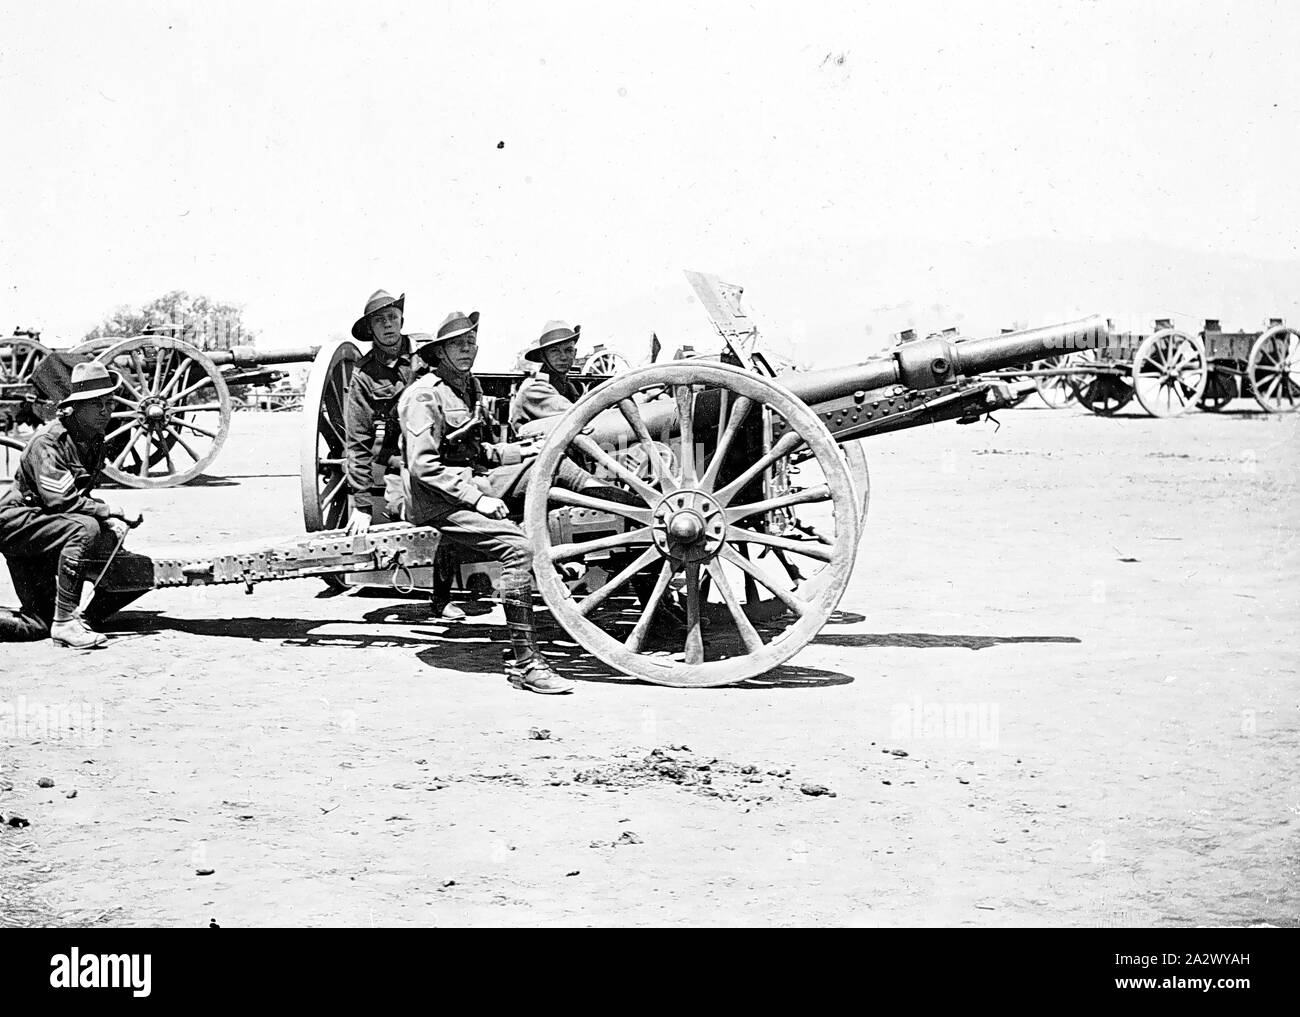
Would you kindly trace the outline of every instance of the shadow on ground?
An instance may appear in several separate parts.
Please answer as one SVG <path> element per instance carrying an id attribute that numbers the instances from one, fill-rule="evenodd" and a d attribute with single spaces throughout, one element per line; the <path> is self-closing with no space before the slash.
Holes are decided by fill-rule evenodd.
<path id="1" fill-rule="evenodd" d="M 1050 643 L 1079 644 L 1082 640 L 1069 636 L 998 636 L 924 633 L 877 633 L 849 634 L 821 633 L 812 640 L 812 644 L 852 648 L 893 647 L 914 648 L 963 648 L 978 650 L 1004 644 L 1027 643 Z"/>

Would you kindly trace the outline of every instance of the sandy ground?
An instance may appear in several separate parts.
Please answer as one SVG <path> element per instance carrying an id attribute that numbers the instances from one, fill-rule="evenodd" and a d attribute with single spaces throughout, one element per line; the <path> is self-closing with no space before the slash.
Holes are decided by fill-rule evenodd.
<path id="1" fill-rule="evenodd" d="M 740 687 L 686 691 L 634 683 L 576 658 L 565 667 L 584 682 L 571 698 L 516 693 L 497 673 L 500 611 L 454 626 L 427 621 L 419 603 L 386 596 L 323 596 L 319 581 L 151 593 L 123 616 L 110 647 L 87 655 L 40 644 L 5 646 L 0 671 L 0 815 L 28 818 L 28 828 L 0 828 L 0 923 L 197 926 L 578 924 L 1202 925 L 1300 922 L 1300 655 L 1297 651 L 1299 420 L 1241 411 L 1168 420 L 1024 409 L 1001 413 L 1001 427 L 943 424 L 870 441 L 874 500 L 857 570 L 838 614 L 786 668 Z M 289 535 L 301 529 L 293 415 L 241 415 L 208 483 L 120 497 L 148 514 L 135 548 Z M 835 796 L 803 794 L 801 784 L 825 785 Z"/>

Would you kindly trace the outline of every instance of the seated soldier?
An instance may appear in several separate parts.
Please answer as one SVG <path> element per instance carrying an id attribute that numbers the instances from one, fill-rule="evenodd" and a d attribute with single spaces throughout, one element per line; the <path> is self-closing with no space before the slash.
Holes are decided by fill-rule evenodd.
<path id="1" fill-rule="evenodd" d="M 509 414 L 510 427 L 516 432 L 532 421 L 563 415 L 581 397 L 582 392 L 568 376 L 576 357 L 581 325 L 571 328 L 561 321 L 548 321 L 539 336 L 522 355 L 525 360 L 542 365 L 538 372 L 521 383 L 510 403 Z"/>
<path id="2" fill-rule="evenodd" d="M 18 612 L 0 610 L 0 641 L 37 640 L 51 635 L 56 644 L 86 649 L 104 645 L 106 638 L 90 629 L 78 611 L 89 558 L 108 557 L 140 520 L 90 495 L 104 463 L 104 438 L 111 419 L 113 396 L 121 380 L 96 361 L 75 364 L 71 376 L 71 390 L 58 406 L 58 418 L 38 432 L 24 450 L 11 486 L 0 498 L 0 553 L 4 554 L 21 607 Z M 99 594 L 87 608 L 88 619 L 95 621 Z"/>
<path id="3" fill-rule="evenodd" d="M 413 524 L 435 526 L 449 542 L 501 562 L 500 595 L 512 641 L 516 674 L 510 681 L 521 689 L 546 694 L 571 693 L 573 684 L 552 671 L 537 649 L 532 607 L 532 548 L 522 528 L 508 518 L 507 500 L 518 502 L 525 493 L 534 450 L 518 444 L 485 444 L 482 423 L 488 419 L 480 385 L 471 372 L 477 355 L 478 312 L 453 312 L 415 353 L 432 367 L 404 391 L 398 409 L 403 438 L 407 487 L 407 517 Z M 607 497 L 618 496 L 571 462 L 562 462 L 556 480 L 565 486 Z"/>
<path id="4" fill-rule="evenodd" d="M 352 324 L 351 335 L 360 342 L 373 344 L 356 365 L 347 391 L 345 407 L 346 476 L 351 494 L 352 510 L 347 528 L 349 535 L 366 531 L 375 519 L 401 519 L 401 498 L 399 432 L 395 413 L 399 396 L 414 377 L 410 336 L 403 334 L 404 295 L 394 298 L 383 289 L 372 294 L 361 317 Z"/>

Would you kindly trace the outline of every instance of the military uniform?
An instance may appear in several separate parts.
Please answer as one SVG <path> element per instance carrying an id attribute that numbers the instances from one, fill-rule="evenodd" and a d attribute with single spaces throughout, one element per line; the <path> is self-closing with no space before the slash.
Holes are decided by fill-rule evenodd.
<path id="1" fill-rule="evenodd" d="M 79 591 L 84 561 L 92 556 L 109 554 L 117 541 L 106 521 L 111 517 L 108 504 L 90 495 L 105 461 L 102 438 L 85 442 L 75 441 L 62 422 L 56 420 L 37 433 L 22 453 L 19 470 L 8 490 L 0 498 L 0 553 L 4 554 L 21 607 L 19 613 L 0 612 L 0 638 L 33 640 L 48 637 L 60 584 Z"/>
<path id="2" fill-rule="evenodd" d="M 524 495 L 531 459 L 526 461 L 519 445 L 483 443 L 482 428 L 467 428 L 474 420 L 486 420 L 481 387 L 472 374 L 460 379 L 445 378 L 435 371 L 423 375 L 406 389 L 399 400 L 398 414 L 405 445 L 407 519 L 418 525 L 434 525 L 452 542 L 501 561 L 503 588 L 531 585 L 532 549 L 520 526 L 509 520 L 493 520 L 474 509 L 484 495 L 515 502 Z"/>
<path id="3" fill-rule="evenodd" d="M 557 375 L 544 368 L 522 382 L 511 401 L 509 412 L 510 426 L 516 431 L 531 421 L 563 415 L 582 397 L 582 390 L 565 375 Z"/>
<path id="4" fill-rule="evenodd" d="M 354 509 L 369 514 L 381 507 L 392 520 L 402 517 L 400 431 L 397 413 L 398 400 L 415 375 L 409 337 L 403 336 L 402 345 L 396 357 L 387 360 L 376 346 L 358 362 L 353 373 L 345 402 L 345 469 Z"/>

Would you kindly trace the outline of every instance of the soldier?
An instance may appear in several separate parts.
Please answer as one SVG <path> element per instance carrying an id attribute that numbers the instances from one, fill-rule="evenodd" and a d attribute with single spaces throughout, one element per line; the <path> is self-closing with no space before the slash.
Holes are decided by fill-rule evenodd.
<path id="1" fill-rule="evenodd" d="M 400 449 L 396 410 L 400 395 L 415 375 L 410 338 L 402 333 L 405 294 L 395 298 L 382 289 L 370 296 L 362 316 L 352 325 L 351 334 L 357 341 L 373 343 L 370 350 L 356 365 L 347 394 L 345 409 L 346 472 L 353 507 L 347 528 L 349 535 L 366 531 L 373 522 L 377 498 L 380 514 L 392 519 L 401 518 Z"/>
<path id="2" fill-rule="evenodd" d="M 548 321 L 539 336 L 523 354 L 524 360 L 541 364 L 541 369 L 522 383 L 511 400 L 509 415 L 510 425 L 516 432 L 531 421 L 562 415 L 581 397 L 582 391 L 567 377 L 576 357 L 581 326 L 570 327 L 562 321 Z"/>
<path id="3" fill-rule="evenodd" d="M 358 362 L 351 379 L 345 406 L 346 471 L 353 505 L 346 531 L 351 535 L 367 531 L 376 518 L 396 521 L 403 516 L 403 492 L 401 478 L 400 427 L 397 420 L 398 397 L 418 372 L 412 356 L 413 338 L 402 333 L 405 294 L 393 299 L 385 290 L 377 290 L 367 301 L 363 315 L 352 326 L 351 335 L 360 342 L 373 342 L 370 351 Z M 431 592 L 432 614 L 445 620 L 462 620 L 466 614 L 449 601 L 450 582 L 439 573 Z"/>
<path id="4" fill-rule="evenodd" d="M 537 649 L 532 607 L 532 549 L 523 529 L 508 518 L 507 502 L 523 498 L 532 461 L 530 449 L 524 444 L 485 444 L 480 433 L 487 416 L 480 385 L 471 373 L 477 354 L 478 313 L 453 312 L 442 322 L 436 334 L 415 351 L 432 368 L 407 388 L 398 403 L 407 473 L 407 517 L 417 525 L 434 525 L 449 542 L 494 558 L 501 563 L 500 595 L 513 645 L 516 672 L 510 681 L 521 689 L 544 694 L 571 693 L 573 684 L 552 671 Z M 562 485 L 610 497 L 612 491 L 567 460 L 560 468 L 557 479 Z"/>
<path id="5" fill-rule="evenodd" d="M 106 638 L 90 629 L 78 611 L 88 558 L 109 555 L 141 519 L 90 495 L 104 463 L 104 438 L 111 419 L 113 396 L 121 380 L 96 361 L 75 364 L 71 376 L 71 390 L 58 406 L 58 419 L 39 431 L 25 448 L 13 484 L 0 498 L 0 546 L 21 604 L 19 612 L 0 611 L 0 641 L 35 640 L 50 635 L 56 644 L 88 649 L 105 644 Z M 98 594 L 86 611 L 93 622 L 100 602 Z"/>

